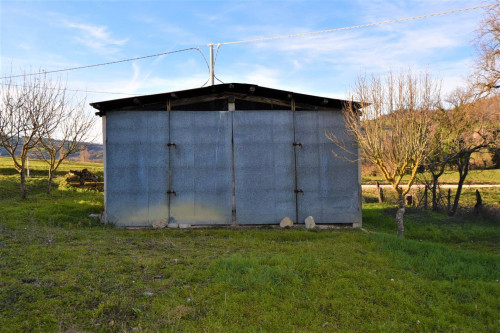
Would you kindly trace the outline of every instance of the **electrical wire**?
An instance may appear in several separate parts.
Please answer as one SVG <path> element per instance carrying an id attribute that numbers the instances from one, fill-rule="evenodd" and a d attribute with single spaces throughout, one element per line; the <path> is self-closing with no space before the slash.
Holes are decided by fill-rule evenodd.
<path id="1" fill-rule="evenodd" d="M 224 84 L 224 82 L 219 79 L 215 74 L 215 66 L 217 59 L 217 55 L 218 57 L 219 50 L 222 45 L 222 44 L 218 43 L 220 44 L 217 44 L 217 49 L 216 54 L 214 60 L 214 76 L 220 83 Z"/>
<path id="2" fill-rule="evenodd" d="M 209 65 L 207 60 L 205 56 L 202 51 L 201 51 L 199 47 L 196 48 L 202 56 L 207 66 L 209 73 L 210 71 L 210 65 Z"/>
<path id="3" fill-rule="evenodd" d="M 214 73 L 214 77 L 221 83 L 224 84 L 223 80 L 222 82 Z"/>
<path id="4" fill-rule="evenodd" d="M 214 60 L 214 65 L 215 67 L 215 63 L 216 63 L 219 50 L 222 45 L 223 44 L 218 43 L 220 44 L 217 44 L 217 48 L 216 53 Z"/>
<path id="5" fill-rule="evenodd" d="M 217 45 L 228 45 L 246 43 L 274 40 L 288 38 L 305 36 L 326 33 L 345 30 L 355 29 L 386 24 L 420 19 L 451 14 L 468 11 L 490 7 L 500 5 L 500 3 L 496 3 L 492 4 L 484 5 L 479 6 L 436 13 L 429 14 L 405 18 L 378 22 L 360 25 L 345 27 L 309 32 L 277 36 L 269 37 L 258 38 L 246 40 L 227 42 L 220 43 Z"/>
<path id="6" fill-rule="evenodd" d="M 206 80 L 201 87 L 203 87 L 209 82 L 210 78 Z"/>
<path id="7" fill-rule="evenodd" d="M 135 94 L 116 92 L 94 91 L 90 90 L 82 90 L 74 89 L 62 88 L 48 87 L 43 88 L 46 89 L 56 90 L 58 89 L 67 91 L 76 92 L 92 93 L 107 94 L 125 95 L 134 96 L 140 96 L 139 94 Z M 9 85 L 17 87 L 26 87 L 25 85 L 15 84 L 7 84 Z"/>
<path id="8" fill-rule="evenodd" d="M 325 30 L 293 34 L 269 37 L 258 38 L 246 40 L 218 43 L 217 46 L 217 50 L 214 61 L 214 67 L 217 58 L 219 50 L 222 45 L 228 45 L 264 41 L 281 39 L 305 36 L 332 32 L 346 30 L 355 29 L 386 24 L 420 19 L 451 14 L 485 8 L 500 5 L 500 3 L 496 3 L 492 4 L 484 5 L 479 6 L 423 15 L 405 18 L 353 26 L 330 29 Z M 210 72 L 210 67 L 205 56 L 199 47 L 191 47 L 189 48 L 181 49 L 162 53 L 138 57 L 103 63 L 82 66 L 50 71 L 44 71 L 19 75 L 0 77 L 0 80 L 13 78 L 55 73 L 89 68 L 114 64 L 155 57 L 194 50 L 197 50 L 202 56 Z M 223 82 L 214 75 L 221 84 Z M 124 93 L 110 93 L 113 94 L 126 94 Z M 104 93 L 106 92 L 96 92 L 94 93 Z M 203 87 L 208 81 L 203 84 Z"/>
<path id="9" fill-rule="evenodd" d="M 0 79 L 5 79 L 30 76 L 45 74 L 48 74 L 60 72 L 76 70 L 108 65 L 138 60 L 155 57 L 177 53 L 183 52 L 191 50 L 198 50 L 199 52 L 199 47 L 192 47 L 189 48 L 160 53 L 158 54 L 144 56 L 126 59 L 115 61 L 97 64 L 82 66 L 50 71 L 43 71 L 35 73 L 31 73 L 19 75 L 0 77 Z"/>
<path id="10" fill-rule="evenodd" d="M 199 52 L 203 58 L 207 66 L 208 71 L 210 74 L 210 65 L 209 65 L 207 60 L 205 56 L 202 51 L 201 51 L 199 47 L 197 48 Z M 203 87 L 209 82 L 210 78 L 208 78 L 203 84 L 201 87 Z M 214 61 L 214 65 L 215 67 L 215 63 Z"/>

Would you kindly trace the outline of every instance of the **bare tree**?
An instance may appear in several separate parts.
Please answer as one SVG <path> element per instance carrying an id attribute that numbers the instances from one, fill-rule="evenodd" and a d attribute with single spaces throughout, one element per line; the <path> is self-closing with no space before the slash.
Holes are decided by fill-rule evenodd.
<path id="1" fill-rule="evenodd" d="M 479 28 L 477 38 L 478 57 L 476 63 L 476 70 L 472 77 L 477 92 L 481 95 L 489 94 L 498 92 L 500 85 L 500 4 L 488 8 Z"/>
<path id="2" fill-rule="evenodd" d="M 440 107 L 440 85 L 433 81 L 427 73 L 416 74 L 409 71 L 398 75 L 388 74 L 385 78 L 375 77 L 368 78 L 365 76 L 359 77 L 353 90 L 353 99 L 359 102 L 347 103 L 343 111 L 345 121 L 348 134 L 357 142 L 363 156 L 375 164 L 397 193 L 398 197 L 398 208 L 396 217 L 398 237 L 404 237 L 404 230 L 405 196 L 410 190 L 415 180 L 419 166 L 427 156 L 431 130 L 430 112 Z M 349 146 L 337 138 L 332 132 L 326 135 L 342 149 L 349 151 Z M 360 104 L 362 108 L 361 122 L 358 108 Z M 408 180 L 402 181 L 406 174 L 410 175 Z M 350 153 L 357 155 L 356 151 Z"/>
<path id="3" fill-rule="evenodd" d="M 62 95 L 61 107 L 54 120 L 57 126 L 55 129 L 51 124 L 43 129 L 43 137 L 36 147 L 37 156 L 48 164 L 49 169 L 48 178 L 48 183 L 46 193 L 50 194 L 55 173 L 60 165 L 69 155 L 86 149 L 91 138 L 91 131 L 95 122 L 93 117 L 86 110 L 86 103 L 85 99 L 73 104 L 74 98 L 68 98 Z"/>
<path id="4" fill-rule="evenodd" d="M 448 135 L 447 119 L 448 115 L 444 110 L 439 110 L 441 111 L 432 114 L 432 119 L 431 138 L 428 149 L 429 151 L 423 165 L 430 174 L 430 179 L 424 174 L 419 177 L 419 181 L 423 182 L 431 191 L 432 210 L 437 211 L 439 202 L 438 192 L 439 184 L 439 179 L 444 173 L 452 156 L 450 153 L 446 138 Z"/>
<path id="5" fill-rule="evenodd" d="M 498 147 L 500 138 L 499 123 L 495 116 L 498 109 L 491 105 L 495 105 L 490 99 L 480 98 L 474 93 L 473 88 L 468 89 L 458 89 L 453 92 L 448 99 L 453 106 L 453 110 L 449 111 L 450 117 L 448 118 L 449 128 L 448 144 L 453 157 L 450 161 L 457 168 L 459 175 L 459 181 L 452 208 L 448 214 L 455 215 L 458 209 L 462 188 L 470 168 L 472 154 L 488 148 Z"/>
<path id="6" fill-rule="evenodd" d="M 14 166 L 20 176 L 20 186 L 21 198 L 26 198 L 26 186 L 25 179 L 26 161 L 29 151 L 35 147 L 46 130 L 53 130 L 57 124 L 53 121 L 61 108 L 61 97 L 65 92 L 65 88 L 58 82 L 49 81 L 44 75 L 40 76 L 25 76 L 17 83 L 11 79 L 2 82 L 1 86 L 0 107 L 0 143 L 13 160 Z"/>

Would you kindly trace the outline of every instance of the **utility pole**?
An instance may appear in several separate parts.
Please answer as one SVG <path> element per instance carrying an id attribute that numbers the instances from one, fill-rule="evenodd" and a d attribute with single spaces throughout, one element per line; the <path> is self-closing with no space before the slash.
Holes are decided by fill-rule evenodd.
<path id="1" fill-rule="evenodd" d="M 214 64 L 213 47 L 214 43 L 210 43 L 208 46 L 210 47 L 210 85 L 214 86 Z"/>

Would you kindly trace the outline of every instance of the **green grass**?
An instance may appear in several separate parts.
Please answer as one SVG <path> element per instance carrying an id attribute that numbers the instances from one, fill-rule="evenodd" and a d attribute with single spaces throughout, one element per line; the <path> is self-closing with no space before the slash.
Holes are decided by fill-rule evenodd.
<path id="1" fill-rule="evenodd" d="M 56 172 L 56 176 L 62 177 L 70 170 L 80 170 L 86 168 L 91 172 L 95 173 L 102 178 L 103 170 L 103 163 L 84 162 L 64 161 L 63 162 Z M 33 177 L 39 178 L 46 177 L 48 173 L 47 163 L 41 160 L 37 160 L 29 159 L 30 175 Z M 4 157 L 0 157 L 0 176 L 16 176 L 18 175 L 17 171 L 13 168 L 13 163 L 11 158 Z"/>
<path id="2" fill-rule="evenodd" d="M 59 186 L 50 197 L 44 194 L 43 171 L 39 168 L 40 176 L 29 179 L 30 194 L 25 202 L 18 198 L 15 175 L 0 174 L 0 331 L 11 332 L 171 332 L 326 332 L 371 332 L 434 331 L 487 332 L 498 331 L 500 306 L 500 262 L 498 225 L 492 222 L 464 218 L 452 219 L 442 215 L 409 210 L 406 219 L 406 240 L 395 237 L 394 208 L 387 204 L 366 204 L 363 211 L 364 227 L 374 233 L 348 229 L 310 231 L 295 229 L 252 228 L 238 229 L 148 230 L 125 230 L 103 225 L 89 219 L 88 215 L 102 210 L 102 193 Z M 65 168 L 82 168 L 70 162 Z"/>
<path id="3" fill-rule="evenodd" d="M 490 169 L 486 170 L 470 170 L 465 181 L 466 184 L 500 184 L 500 169 Z M 459 179 L 458 171 L 448 171 L 442 175 L 439 179 L 440 183 L 445 184 L 457 184 Z M 382 175 L 378 176 L 363 174 L 362 177 L 362 184 L 374 184 L 377 180 L 381 184 L 388 184 Z M 431 179 L 429 172 L 419 175 L 424 178 Z M 407 175 L 403 178 L 403 182 L 409 180 L 409 175 Z"/>
<path id="4" fill-rule="evenodd" d="M 490 252 L 500 254 L 500 249 L 498 245 L 500 242 L 500 221 L 482 220 L 476 217 L 466 216 L 450 217 L 444 214 L 412 208 L 407 208 L 405 216 L 405 238 L 420 241 L 429 241 L 457 249 L 467 249 Z M 363 214 L 363 224 L 366 229 L 377 232 L 394 235 L 396 234 L 395 221 L 396 208 L 393 205 L 387 204 L 370 203 L 364 205 Z"/>
<path id="5" fill-rule="evenodd" d="M 484 205 L 500 210 L 500 188 L 479 188 L 483 204 Z M 462 191 L 459 203 L 459 207 L 461 208 L 461 213 L 465 213 L 473 211 L 476 200 L 476 189 L 472 188 L 463 188 Z M 363 189 L 363 197 L 367 203 L 379 202 L 376 189 Z M 392 204 L 397 204 L 397 196 L 395 191 L 391 188 L 383 188 L 384 200 L 385 200 Z M 423 200 L 423 189 L 412 188 L 410 195 L 414 196 L 415 200 Z M 443 203 L 444 204 L 449 189 L 442 189 Z M 453 204 L 454 197 L 457 189 L 451 189 L 451 204 Z M 431 194 L 429 190 L 428 195 L 428 205 L 431 206 Z"/>

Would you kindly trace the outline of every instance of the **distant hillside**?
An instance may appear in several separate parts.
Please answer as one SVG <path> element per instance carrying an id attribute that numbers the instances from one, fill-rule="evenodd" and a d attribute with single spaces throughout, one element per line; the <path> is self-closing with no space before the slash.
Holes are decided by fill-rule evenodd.
<path id="1" fill-rule="evenodd" d="M 103 144 L 97 144 L 91 143 L 87 148 L 87 150 L 76 153 L 70 155 L 68 159 L 72 161 L 93 162 L 103 162 Z M 0 156 L 9 156 L 5 149 L 0 146 Z M 31 158 L 36 158 L 35 153 L 30 153 L 29 156 Z"/>

